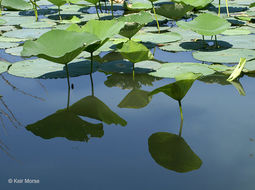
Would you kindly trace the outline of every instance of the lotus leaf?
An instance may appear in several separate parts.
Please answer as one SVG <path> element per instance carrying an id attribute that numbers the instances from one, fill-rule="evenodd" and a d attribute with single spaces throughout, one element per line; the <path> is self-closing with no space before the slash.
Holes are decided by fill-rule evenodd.
<path id="1" fill-rule="evenodd" d="M 17 56 L 21 56 L 21 51 L 22 53 L 23 47 L 21 46 L 17 47 L 11 48 L 5 50 L 6 53 Z"/>
<path id="2" fill-rule="evenodd" d="M 220 34 L 228 29 L 231 25 L 228 21 L 215 15 L 207 13 L 200 15 L 193 20 L 189 22 L 182 21 L 178 21 L 177 24 L 180 27 L 184 29 L 189 29 L 199 34 L 207 36 L 211 36 Z"/>
<path id="3" fill-rule="evenodd" d="M 118 107 L 122 108 L 126 108 L 139 109 L 144 107 L 148 105 L 151 99 L 151 96 L 150 96 L 148 91 L 146 91 L 138 89 L 133 89 L 133 90 L 129 92 L 127 96 L 119 103 Z"/>
<path id="4" fill-rule="evenodd" d="M 201 74 L 204 76 L 212 74 L 216 72 L 207 65 L 208 64 L 192 63 L 166 63 L 161 65 L 163 66 L 155 72 L 149 73 L 151 75 L 156 77 L 169 78 L 174 78 L 178 76 L 179 75 L 188 73 Z"/>
<path id="5" fill-rule="evenodd" d="M 55 5 L 59 7 L 67 3 L 67 1 L 65 0 L 47 0 L 50 2 Z"/>
<path id="6" fill-rule="evenodd" d="M 27 10 L 32 9 L 32 5 L 31 4 L 24 0 L 2 0 L 1 5 L 6 8 L 8 9 L 17 10 Z"/>
<path id="7" fill-rule="evenodd" d="M 18 43 L 4 42 L 0 42 L 0 49 L 4 49 L 11 48 L 19 46 L 19 44 Z"/>
<path id="8" fill-rule="evenodd" d="M 131 3 L 127 3 L 127 1 L 124 1 L 124 5 L 125 9 L 132 11 L 150 10 L 152 9 L 152 7 L 151 3 L 150 3 L 146 0 L 130 0 L 132 1 L 128 1 Z"/>
<path id="9" fill-rule="evenodd" d="M 246 61 L 246 59 L 244 58 L 240 58 L 239 64 L 236 66 L 233 72 L 229 77 L 229 78 L 226 80 L 230 82 L 234 81 L 237 77 L 239 77 L 245 65 Z"/>
<path id="10" fill-rule="evenodd" d="M 62 64 L 53 63 L 53 62 L 42 59 L 38 59 L 26 60 L 14 63 L 10 68 L 8 71 L 9 74 L 16 76 L 28 78 L 39 78 L 46 79 L 59 78 L 63 78 L 67 77 L 66 70 L 66 66 Z M 78 59 L 77 59 L 72 62 L 68 64 L 68 68 L 70 77 L 74 77 L 83 75 L 87 75 L 91 73 L 91 65 L 89 60 L 84 60 L 82 61 Z M 93 67 L 93 71 L 96 71 L 98 67 L 98 64 L 94 64 Z"/>
<path id="11" fill-rule="evenodd" d="M 102 124 L 94 124 L 87 122 L 83 120 L 78 116 L 73 113 L 66 110 L 60 110 L 55 113 L 33 124 L 31 124 L 26 127 L 27 130 L 30 131 L 37 136 L 39 136 L 45 139 L 49 139 L 59 137 L 63 137 L 69 140 L 76 141 L 84 141 L 89 142 L 87 141 L 91 138 L 88 137 L 101 137 L 104 135 L 103 126 Z"/>
<path id="12" fill-rule="evenodd" d="M 251 33 L 248 29 L 236 28 L 234 29 L 229 29 L 223 32 L 222 34 L 225 35 L 230 35 L 228 36 L 237 35 L 247 35 Z"/>
<path id="13" fill-rule="evenodd" d="M 142 41 L 143 42 L 145 42 L 157 44 L 162 44 L 172 42 L 178 41 L 182 39 L 182 36 L 180 34 L 173 32 L 168 32 L 166 33 L 159 34 L 151 33 L 144 33 L 138 34 L 134 36 L 134 39 L 138 39 Z"/>
<path id="14" fill-rule="evenodd" d="M 173 3 L 175 4 L 164 4 L 160 6 L 161 7 L 155 9 L 157 14 L 164 16 L 170 19 L 178 20 L 182 18 L 187 12 L 192 10 L 193 8 L 193 7 L 188 5 L 177 3 Z"/>
<path id="15" fill-rule="evenodd" d="M 148 140 L 149 150 L 150 153 L 152 157 L 158 164 L 167 169 L 182 173 L 187 172 L 198 169 L 201 167 L 202 163 L 201 159 L 196 155 L 182 137 L 177 136 L 177 135 L 165 132 L 159 132 L 151 135 Z"/>
<path id="16" fill-rule="evenodd" d="M 10 63 L 2 61 L 0 63 L 0 74 L 7 71 L 8 67 L 10 66 Z"/>
<path id="17" fill-rule="evenodd" d="M 0 25 L 7 23 L 6 22 L 5 20 L 1 19 L 0 20 Z"/>
<path id="18" fill-rule="evenodd" d="M 241 56 L 242 57 L 246 58 L 247 61 L 255 58 L 255 52 L 254 50 L 244 49 L 225 49 L 227 50 L 215 51 L 208 51 L 202 52 L 204 51 L 193 52 L 193 57 L 198 60 L 215 63 L 238 63 Z"/>
<path id="19" fill-rule="evenodd" d="M 214 0 L 173 0 L 174 2 L 183 3 L 187 5 L 190 5 L 196 8 L 203 8 L 213 1 Z"/>
<path id="20" fill-rule="evenodd" d="M 221 40 L 227 42 L 231 44 L 233 48 L 248 49 L 255 49 L 255 40 L 254 35 L 248 35 L 242 36 L 244 35 L 239 35 L 237 36 L 220 36 L 219 35 L 218 40 Z M 241 55 L 239 58 L 242 57 Z"/>
<path id="21" fill-rule="evenodd" d="M 154 95 L 159 93 L 162 92 L 168 96 L 178 101 L 181 101 L 187 93 L 191 87 L 195 80 L 196 79 L 186 79 L 184 80 L 179 80 L 175 82 L 164 86 L 156 89 L 151 92 L 150 95 Z"/>
<path id="22" fill-rule="evenodd" d="M 88 96 L 80 100 L 71 106 L 70 106 L 69 110 L 77 115 L 91 118 L 96 119 L 105 123 L 110 124 L 121 124 L 119 125 L 124 126 L 128 123 L 114 112 L 110 110 L 111 109 L 100 100 L 97 97 L 93 96 Z"/>
<path id="23" fill-rule="evenodd" d="M 70 31 L 60 30 L 53 30 L 44 34 L 40 38 L 35 41 L 27 41 L 24 43 L 23 50 L 21 55 L 26 57 L 35 56 L 49 60 L 58 63 L 67 64 L 80 54 L 84 50 L 85 46 L 87 46 L 91 44 L 99 41 L 95 35 L 88 33 L 84 32 L 80 33 Z"/>
<path id="24" fill-rule="evenodd" d="M 41 28 L 50 28 L 56 26 L 56 23 L 55 22 L 51 22 L 47 21 L 49 22 L 38 22 L 26 23 L 22 23 L 19 25 L 23 28 L 30 28 L 34 29 Z"/>
<path id="25" fill-rule="evenodd" d="M 29 39 L 34 39 L 38 38 L 45 33 L 50 31 L 50 29 L 19 29 L 21 30 L 16 30 L 7 32 L 3 34 L 3 36 L 11 38 Z"/>
<path id="26" fill-rule="evenodd" d="M 95 5 L 100 1 L 98 0 L 84 0 Z"/>
<path id="27" fill-rule="evenodd" d="M 130 40 L 126 42 L 125 42 L 122 47 L 119 51 L 123 57 L 127 59 L 133 63 L 135 63 L 151 59 L 153 59 L 153 56 L 149 49 L 148 49 L 143 45 L 138 43 L 131 40 Z"/>

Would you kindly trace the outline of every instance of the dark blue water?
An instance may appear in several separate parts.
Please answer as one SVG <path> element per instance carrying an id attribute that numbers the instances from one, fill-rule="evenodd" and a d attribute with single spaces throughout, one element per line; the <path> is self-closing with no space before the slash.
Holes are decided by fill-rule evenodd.
<path id="1" fill-rule="evenodd" d="M 5 73 L 1 76 L 0 81 L 2 99 L 17 119 L 17 128 L 1 113 L 6 129 L 1 126 L 0 140 L 9 148 L 8 154 L 0 149 L 0 188 L 7 190 L 17 189 L 32 190 L 59 189 L 68 190 L 73 188 L 77 189 L 102 190 L 102 189 L 117 190 L 143 189 L 150 190 L 160 189 L 223 190 L 229 189 L 234 190 L 249 190 L 255 188 L 254 178 L 255 174 L 255 128 L 254 123 L 255 115 L 254 111 L 255 99 L 254 78 L 244 76 L 240 80 L 247 95 L 242 97 L 232 85 L 206 84 L 200 81 L 196 81 L 182 102 L 183 106 L 184 122 L 182 136 L 190 147 L 199 157 L 203 162 L 200 168 L 186 173 L 179 173 L 165 168 L 155 162 L 148 149 L 148 138 L 155 132 L 167 132 L 175 134 L 179 133 L 180 117 L 178 103 L 162 93 L 154 95 L 151 101 L 146 107 L 139 109 L 125 109 L 117 106 L 121 101 L 131 90 L 114 87 L 107 87 L 104 83 L 110 75 L 106 76 L 104 73 L 96 72 L 93 77 L 95 96 L 121 117 L 127 121 L 127 126 L 103 124 L 104 133 L 101 138 L 91 137 L 88 142 L 72 141 L 62 137 L 44 139 L 25 129 L 27 125 L 32 124 L 66 107 L 68 93 L 66 79 L 39 80 L 14 77 Z M 91 82 L 89 75 L 70 79 L 75 88 L 71 92 L 70 105 L 85 97 L 91 95 Z M 161 54 L 156 51 L 156 58 L 163 61 L 194 61 L 190 54 Z M 174 81 L 169 79 L 153 81 L 153 86 L 141 86 L 143 90 L 150 91 Z M 40 180 L 40 184 L 20 184 L 8 183 L 8 179 L 33 179 Z M 82 119 L 92 123 L 100 123 L 100 121 L 83 117 Z M 9 113 L 1 103 L 0 108 Z M 17 88 L 12 87 L 5 81 L 7 80 Z M 42 100 L 35 97 L 40 97 L 45 100 Z"/>

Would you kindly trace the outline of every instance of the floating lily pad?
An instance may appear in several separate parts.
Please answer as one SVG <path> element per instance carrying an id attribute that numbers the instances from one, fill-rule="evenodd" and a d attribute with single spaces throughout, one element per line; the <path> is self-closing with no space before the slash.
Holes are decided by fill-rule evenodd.
<path id="1" fill-rule="evenodd" d="M 221 34 L 226 35 L 232 36 L 233 35 L 247 35 L 251 33 L 249 30 L 240 28 L 237 28 L 233 29 L 229 29 L 225 31 Z"/>
<path id="2" fill-rule="evenodd" d="M 188 29 L 193 31 L 199 34 L 207 36 L 217 35 L 223 32 L 228 29 L 231 25 L 228 21 L 222 18 L 212 14 L 206 13 L 200 15 L 193 20 L 189 22 L 182 21 L 178 21 L 177 24 L 180 27 L 184 29 Z"/>
<path id="3" fill-rule="evenodd" d="M 253 35 L 248 35 L 242 36 L 244 35 L 240 35 L 236 36 L 220 36 L 219 35 L 218 40 L 221 40 L 229 43 L 232 44 L 233 48 L 237 48 L 250 49 L 255 49 L 255 36 Z"/>
<path id="4" fill-rule="evenodd" d="M 246 62 L 245 67 L 244 65 L 244 70 L 242 71 L 247 72 L 249 72 L 254 73 L 255 71 L 255 60 L 250 61 Z"/>
<path id="5" fill-rule="evenodd" d="M 2 61 L 0 61 L 0 74 L 7 71 L 7 70 L 10 65 L 10 63 Z"/>
<path id="6" fill-rule="evenodd" d="M 0 19 L 0 25 L 5 24 L 7 22 L 4 20 Z"/>
<path id="7" fill-rule="evenodd" d="M 35 59 L 31 60 L 28 60 L 17 62 L 13 64 L 12 65 L 8 71 L 9 74 L 16 76 L 28 78 L 40 78 L 45 79 L 62 78 L 66 78 L 66 70 L 65 65 L 61 64 L 54 63 L 43 59 Z M 91 70 L 91 65 L 89 60 L 74 60 L 74 61 L 68 64 L 68 68 L 70 77 L 73 77 L 90 74 Z M 98 68 L 98 64 L 96 63 L 92 65 L 94 73 Z"/>
<path id="8" fill-rule="evenodd" d="M 217 51 L 204 51 L 193 52 L 193 57 L 198 60 L 207 62 L 218 63 L 238 63 L 240 59 L 240 57 L 243 57 L 247 59 L 245 60 L 250 60 L 255 58 L 255 52 L 254 50 L 244 49 L 232 49 L 232 48 L 230 49 L 223 50 Z"/>
<path id="9" fill-rule="evenodd" d="M 100 70 L 110 73 L 132 73 L 133 71 L 133 63 L 126 60 L 117 60 L 115 61 L 104 63 L 101 65 Z M 135 69 L 135 73 L 148 73 L 154 71 L 155 71 L 161 67 L 161 64 L 157 62 L 153 61 L 141 61 L 143 62 L 136 63 L 134 67 Z"/>
<path id="10" fill-rule="evenodd" d="M 4 42 L 0 42 L 0 49 L 4 49 L 11 48 L 19 46 L 19 44 L 18 43 Z"/>
<path id="11" fill-rule="evenodd" d="M 173 0 L 174 2 L 183 3 L 187 5 L 190 5 L 197 8 L 203 8 L 213 1 L 214 0 Z"/>
<path id="12" fill-rule="evenodd" d="M 149 150 L 150 153 L 152 157 L 158 164 L 167 169 L 182 173 L 187 172 L 198 169 L 201 167 L 202 163 L 201 159 L 196 155 L 182 137 L 177 136 L 177 135 L 165 132 L 159 132 L 151 135 L 148 140 Z"/>
<path id="13" fill-rule="evenodd" d="M 49 21 L 47 22 L 40 22 L 24 23 L 23 23 L 19 25 L 23 28 L 27 28 L 31 29 L 30 28 L 34 29 L 43 28 L 51 28 L 57 24 L 53 22 L 49 22 Z"/>
<path id="14" fill-rule="evenodd" d="M 138 34 L 133 37 L 134 39 L 138 39 L 142 41 L 143 42 L 147 42 L 151 43 L 160 44 L 172 42 L 178 41 L 182 39 L 182 36 L 180 34 L 173 32 L 168 32 L 166 33 L 159 34 L 151 33 L 144 33 Z"/>
<path id="15" fill-rule="evenodd" d="M 28 10 L 32 8 L 32 5 L 26 1 L 24 0 L 2 0 L 1 5 L 2 6 L 8 9 L 13 10 Z"/>
<path id="16" fill-rule="evenodd" d="M 3 36 L 12 38 L 29 39 L 34 39 L 38 38 L 43 34 L 51 30 L 49 29 L 19 29 L 21 30 L 16 30 L 7 32 L 3 34 Z"/>
<path id="17" fill-rule="evenodd" d="M 156 77 L 169 78 L 174 78 L 178 76 L 178 75 L 190 73 L 205 75 L 210 75 L 216 72 L 214 70 L 209 68 L 207 64 L 193 63 L 164 63 L 166 64 L 162 64 L 160 69 L 159 69 L 155 72 L 148 73 L 151 75 Z"/>
<path id="18" fill-rule="evenodd" d="M 5 16 L 0 19 L 2 19 L 6 21 L 7 22 L 3 25 L 20 25 L 21 23 L 25 24 L 23 23 L 30 23 L 35 22 L 36 18 L 31 16 L 22 16 L 16 15 L 18 16 Z"/>
<path id="19" fill-rule="evenodd" d="M 2 36 L 0 36 L 0 42 L 21 42 L 26 40 L 27 39 L 14 38 Z"/>
<path id="20" fill-rule="evenodd" d="M 21 51 L 22 53 L 23 47 L 21 46 L 17 47 L 11 48 L 5 50 L 6 53 L 17 56 L 21 56 Z"/>
<path id="21" fill-rule="evenodd" d="M 119 124 L 122 126 L 126 126 L 127 122 L 115 113 L 106 105 L 100 100 L 97 97 L 93 96 L 88 96 L 80 100 L 71 106 L 69 107 L 70 111 L 80 116 L 82 116 L 92 118 L 103 122 L 109 124 L 114 124 L 118 125 Z"/>
<path id="22" fill-rule="evenodd" d="M 17 29 L 13 26 L 0 26 L 0 31 L 9 31 Z"/>
<path id="23" fill-rule="evenodd" d="M 151 96 L 150 96 L 148 91 L 146 91 L 139 89 L 134 89 L 130 92 L 129 92 L 127 96 L 119 103 L 118 107 L 122 108 L 126 108 L 139 109 L 144 107 L 148 105 L 151 99 Z"/>

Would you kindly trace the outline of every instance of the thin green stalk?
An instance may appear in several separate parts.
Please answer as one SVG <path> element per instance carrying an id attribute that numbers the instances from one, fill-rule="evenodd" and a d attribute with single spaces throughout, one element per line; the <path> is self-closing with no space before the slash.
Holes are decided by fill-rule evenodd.
<path id="1" fill-rule="evenodd" d="M 92 75 L 93 71 L 93 52 L 91 52 L 91 69 L 90 74 L 91 86 L 92 92 L 92 96 L 94 96 L 94 87 Z"/>
<path id="2" fill-rule="evenodd" d="M 113 9 L 113 0 L 111 0 L 111 6 L 112 18 L 114 18 Z"/>
<path id="3" fill-rule="evenodd" d="M 180 112 L 181 118 L 182 121 L 183 119 L 183 114 L 181 101 L 180 100 L 178 101 L 179 105 Z"/>
<path id="4" fill-rule="evenodd" d="M 101 5 L 101 1 L 99 0 L 99 9 L 101 13 L 103 13 Z"/>
<path id="5" fill-rule="evenodd" d="M 202 35 L 202 39 L 204 43 L 205 42 L 204 35 Z"/>
<path id="6" fill-rule="evenodd" d="M 95 5 L 97 15 L 99 20 L 100 20 L 100 18 L 97 5 Z"/>
<path id="7" fill-rule="evenodd" d="M 153 57 L 155 55 L 156 47 L 154 47 L 153 53 Z"/>
<path id="8" fill-rule="evenodd" d="M 158 30 L 158 33 L 160 33 L 159 23 L 157 18 L 156 13 L 153 2 L 151 2 L 152 6 L 152 7 L 156 21 Z"/>
<path id="9" fill-rule="evenodd" d="M 217 36 L 215 34 L 215 42 L 216 48 L 220 47 L 218 45 Z"/>
<path id="10" fill-rule="evenodd" d="M 60 5 L 58 8 L 59 18 L 61 22 L 62 20 L 62 18 L 60 12 Z"/>
<path id="11" fill-rule="evenodd" d="M 2 4 L 1 6 L 2 0 L 0 0 L 0 16 L 2 16 Z"/>
<path id="12" fill-rule="evenodd" d="M 104 0 L 105 12 L 107 12 L 107 7 L 106 0 Z"/>
<path id="13" fill-rule="evenodd" d="M 179 132 L 179 136 L 180 138 L 182 134 L 183 124 L 183 120 L 181 120 Z"/>
<path id="14" fill-rule="evenodd" d="M 218 12 L 218 16 L 220 16 L 220 14 L 221 10 L 220 12 L 221 6 L 221 0 L 219 0 Z"/>
<path id="15" fill-rule="evenodd" d="M 67 106 L 67 110 L 69 110 L 70 100 L 70 86 L 69 73 L 68 66 L 69 65 L 65 64 L 67 77 L 68 87 L 68 97 Z"/>
<path id="16" fill-rule="evenodd" d="M 226 0 L 226 3 L 227 15 L 229 18 L 229 13 L 228 4 L 228 0 Z"/>
<path id="17" fill-rule="evenodd" d="M 133 62 L 133 67 L 132 71 L 133 77 L 133 82 L 135 79 L 135 64 Z"/>

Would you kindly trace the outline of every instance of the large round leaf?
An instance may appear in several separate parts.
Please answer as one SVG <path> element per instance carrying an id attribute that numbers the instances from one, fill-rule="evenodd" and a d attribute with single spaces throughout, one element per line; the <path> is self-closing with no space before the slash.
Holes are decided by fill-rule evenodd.
<path id="1" fill-rule="evenodd" d="M 169 78 L 176 78 L 177 76 L 189 73 L 200 74 L 206 76 L 207 74 L 208 76 L 216 72 L 214 70 L 209 68 L 209 66 L 205 64 L 195 63 L 166 63 L 161 65 L 163 66 L 155 72 L 148 73 L 151 75 L 156 77 Z"/>
<path id="2" fill-rule="evenodd" d="M 159 132 L 151 135 L 148 140 L 149 150 L 150 153 L 152 157 L 158 164 L 167 169 L 182 173 L 187 172 L 198 169 L 201 167 L 202 163 L 201 159 L 196 155 L 182 137 L 177 136 L 177 135 L 165 132 Z"/>
<path id="3" fill-rule="evenodd" d="M 202 8 L 206 6 L 214 0 L 172 0 L 175 2 L 183 3 L 187 5 L 190 5 L 197 8 Z"/>
<path id="4" fill-rule="evenodd" d="M 219 35 L 218 40 L 220 40 L 230 43 L 232 46 L 233 44 L 233 48 L 237 48 L 250 49 L 255 49 L 255 39 L 254 35 L 240 35 L 236 36 L 220 36 Z"/>
<path id="5" fill-rule="evenodd" d="M 59 7 L 67 3 L 67 1 L 65 0 L 47 0 L 50 2 L 55 5 Z"/>
<path id="6" fill-rule="evenodd" d="M 7 71 L 8 67 L 10 66 L 10 63 L 2 61 L 0 63 L 0 74 Z"/>
<path id="7" fill-rule="evenodd" d="M 3 36 L 11 38 L 28 39 L 34 39 L 38 38 L 45 33 L 50 31 L 50 29 L 19 29 L 21 30 L 16 30 L 7 32 L 3 34 Z"/>
<path id="8" fill-rule="evenodd" d="M 229 22 L 224 19 L 212 14 L 206 13 L 200 15 L 193 20 L 189 22 L 181 21 L 177 22 L 177 25 L 180 27 L 184 29 L 189 29 L 193 31 L 202 35 L 209 36 L 216 35 L 221 33 L 228 29 L 231 25 Z"/>
<path id="9" fill-rule="evenodd" d="M 10 68 L 8 71 L 9 74 L 16 76 L 28 78 L 40 78 L 44 79 L 59 78 L 63 78 L 67 77 L 66 74 L 66 66 L 62 64 L 53 63 L 53 62 L 42 59 L 38 58 L 40 59 L 26 60 L 14 63 Z M 91 73 L 91 64 L 89 60 L 74 60 L 74 61 L 68 64 L 68 68 L 70 77 L 74 77 L 83 75 L 87 75 Z M 98 65 L 99 64 L 95 63 L 93 65 L 93 72 L 97 71 Z"/>
<path id="10" fill-rule="evenodd" d="M 166 43 L 178 41 L 182 39 L 181 35 L 177 33 L 173 32 L 168 32 L 166 33 L 159 34 L 151 33 L 143 33 L 135 35 L 134 38 L 137 39 L 142 40 L 140 41 L 144 42 L 159 44 Z"/>
<path id="11" fill-rule="evenodd" d="M 6 8 L 8 9 L 17 10 L 27 10 L 32 9 L 32 5 L 31 4 L 24 0 L 2 0 L 1 5 Z"/>
<path id="12" fill-rule="evenodd" d="M 195 59 L 207 62 L 220 63 L 238 63 L 241 57 L 246 58 L 247 61 L 255 58 L 255 50 L 243 49 L 225 49 L 227 50 L 213 51 L 203 51 L 193 52 L 193 56 Z"/>
<path id="13" fill-rule="evenodd" d="M 21 53 L 22 56 L 35 56 L 49 60 L 54 62 L 59 63 L 65 64 L 70 62 L 82 52 L 85 47 L 91 44 L 99 41 L 95 35 L 84 32 L 80 33 L 76 32 L 61 30 L 53 30 L 46 33 L 39 38 L 35 41 L 27 41 L 24 43 L 23 50 Z"/>

